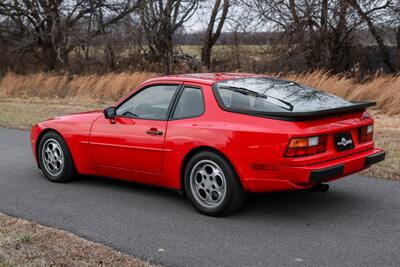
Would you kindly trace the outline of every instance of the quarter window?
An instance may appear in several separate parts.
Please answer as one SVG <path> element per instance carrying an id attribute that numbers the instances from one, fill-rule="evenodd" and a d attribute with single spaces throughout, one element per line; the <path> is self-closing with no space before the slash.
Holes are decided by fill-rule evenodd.
<path id="1" fill-rule="evenodd" d="M 200 88 L 185 87 L 179 99 L 172 118 L 177 119 L 187 118 L 199 116 L 204 113 L 204 104 L 202 92 Z"/>
<path id="2" fill-rule="evenodd" d="M 123 117 L 136 118 L 158 120 L 165 120 L 166 118 L 169 106 L 174 95 L 178 88 L 178 85 L 157 85 L 155 86 L 151 86 L 144 89 L 134 95 L 128 100 L 121 105 L 117 110 L 117 115 Z"/>

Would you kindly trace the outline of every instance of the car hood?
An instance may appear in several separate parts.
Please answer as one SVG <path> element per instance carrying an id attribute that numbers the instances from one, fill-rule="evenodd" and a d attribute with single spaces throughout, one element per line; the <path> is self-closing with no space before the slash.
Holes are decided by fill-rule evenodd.
<path id="1" fill-rule="evenodd" d="M 49 121 L 60 120 L 73 120 L 83 118 L 95 117 L 103 114 L 103 111 L 101 110 L 92 110 L 94 111 L 90 111 L 75 113 L 67 115 L 59 116 L 47 119 L 45 122 Z"/>

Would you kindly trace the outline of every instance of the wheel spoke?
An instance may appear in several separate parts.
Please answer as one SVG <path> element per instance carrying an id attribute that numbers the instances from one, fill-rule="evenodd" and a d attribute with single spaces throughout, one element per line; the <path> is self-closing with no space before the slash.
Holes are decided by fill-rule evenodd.
<path id="1" fill-rule="evenodd" d="M 197 191 L 201 188 L 202 188 L 200 184 L 196 183 L 194 185 L 196 191 Z"/>
<path id="2" fill-rule="evenodd" d="M 209 202 L 213 202 L 213 199 L 211 197 L 211 193 L 207 193 L 207 197 L 206 198 Z"/>
<path id="3" fill-rule="evenodd" d="M 225 188 L 223 187 L 218 187 L 214 190 L 220 194 L 224 194 L 223 193 L 225 190 Z"/>

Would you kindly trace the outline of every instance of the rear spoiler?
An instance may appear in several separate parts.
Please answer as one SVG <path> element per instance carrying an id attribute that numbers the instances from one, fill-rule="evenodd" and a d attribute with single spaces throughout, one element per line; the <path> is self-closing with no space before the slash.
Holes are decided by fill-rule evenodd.
<path id="1" fill-rule="evenodd" d="M 274 119 L 290 121 L 301 121 L 321 118 L 349 113 L 353 113 L 357 112 L 364 111 L 369 107 L 375 106 L 377 102 L 351 101 L 354 105 L 337 108 L 328 109 L 315 111 L 301 112 L 254 112 L 242 110 L 234 110 L 230 109 L 230 111 L 251 115 L 270 118 Z"/>

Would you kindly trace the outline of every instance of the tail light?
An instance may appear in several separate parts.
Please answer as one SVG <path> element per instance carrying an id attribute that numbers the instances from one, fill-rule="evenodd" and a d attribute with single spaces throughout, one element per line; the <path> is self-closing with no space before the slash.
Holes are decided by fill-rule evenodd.
<path id="1" fill-rule="evenodd" d="M 298 157 L 316 154 L 321 153 L 326 151 L 327 143 L 327 135 L 320 135 L 322 136 L 317 136 L 301 138 L 291 138 L 286 151 L 285 154 L 286 157 Z"/>
<path id="2" fill-rule="evenodd" d="M 373 124 L 365 126 L 359 128 L 358 131 L 359 143 L 362 143 L 370 141 L 373 139 Z"/>

